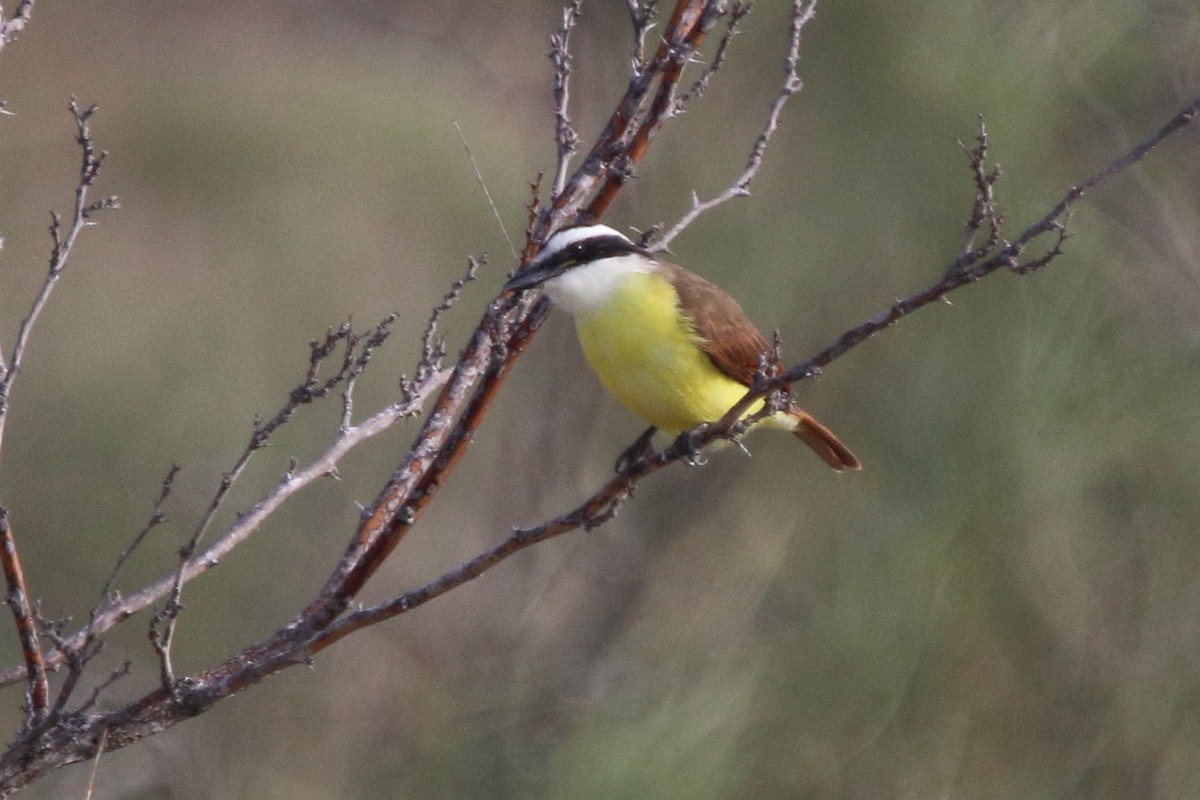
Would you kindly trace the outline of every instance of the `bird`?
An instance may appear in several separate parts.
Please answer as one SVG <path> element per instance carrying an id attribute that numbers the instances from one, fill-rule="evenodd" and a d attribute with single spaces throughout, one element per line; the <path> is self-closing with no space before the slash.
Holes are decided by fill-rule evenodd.
<path id="1" fill-rule="evenodd" d="M 661 259 L 614 228 L 594 223 L 563 228 L 551 235 L 530 262 L 503 286 L 505 293 L 542 289 L 553 307 L 572 315 L 585 358 L 607 391 L 630 411 L 651 426 L 637 442 L 646 448 L 656 429 L 672 435 L 721 419 L 746 393 L 762 364 L 771 364 L 772 348 L 734 299 L 710 281 L 677 265 Z M 783 408 L 754 425 L 789 430 L 835 471 L 862 468 L 854 454 L 829 430 L 788 398 Z M 746 411 L 748 416 L 763 407 L 761 399 Z"/>

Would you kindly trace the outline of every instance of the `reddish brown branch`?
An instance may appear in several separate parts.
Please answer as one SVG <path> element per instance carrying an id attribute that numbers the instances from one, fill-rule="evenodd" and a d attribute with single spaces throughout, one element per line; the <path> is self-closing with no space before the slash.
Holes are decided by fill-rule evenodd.
<path id="1" fill-rule="evenodd" d="M 653 133 L 666 119 L 665 113 L 671 110 L 667 100 L 672 97 L 683 67 L 703 40 L 703 31 L 698 29 L 702 20 L 710 26 L 719 13 L 721 3 L 716 0 L 677 0 L 670 20 L 664 31 L 655 56 L 647 61 L 643 57 L 644 40 L 650 25 L 650 5 L 641 8 L 630 2 L 630 12 L 634 27 L 635 50 L 632 71 L 626 91 L 584 160 L 542 215 L 540 232 L 543 237 L 554 231 L 565 220 L 581 213 L 584 201 L 595 192 L 592 203 L 584 213 L 594 219 L 599 218 L 615 196 L 625 177 L 596 191 L 600 180 L 618 173 L 626 174 L 639 163 Z M 633 143 L 640 130 L 644 140 L 637 155 L 633 155 Z M 648 108 L 647 101 L 656 83 L 660 88 L 652 109 Z M 661 118 L 655 122 L 656 111 Z"/>
<path id="2" fill-rule="evenodd" d="M 546 312 L 546 304 L 503 295 L 490 306 L 444 388 L 436 400 L 411 450 L 374 503 L 325 587 L 292 624 L 313 631 L 321 631 L 341 614 L 421 515 L 434 493 L 441 487 L 465 451 L 508 372 L 540 326 Z M 715 18 L 716 3 L 693 0 L 680 0 L 652 65 L 631 86 L 591 154 L 554 203 L 556 210 L 575 213 L 583 195 L 575 195 L 590 184 L 588 164 L 595 164 L 600 150 L 613 148 L 625 133 L 632 110 L 639 107 L 656 75 L 660 77 L 660 90 L 647 118 L 635 132 L 629 147 L 640 141 L 641 150 L 632 163 L 639 161 L 655 128 L 667 119 L 671 94 L 683 65 Z M 554 221 L 547 216 L 540 231 L 543 236 Z M 566 195 L 576 196 L 576 206 L 562 202 Z M 531 241 L 526 248 L 526 258 L 535 250 Z M 621 184 L 613 184 L 613 196 Z"/>
<path id="3" fill-rule="evenodd" d="M 0 505 L 0 566 L 3 570 L 7 587 L 6 601 L 13 616 L 25 664 L 29 709 L 25 724 L 26 728 L 31 728 L 39 723 L 45 716 L 49 703 L 47 677 L 42 657 L 39 637 L 14 536 L 9 520 L 7 509 Z"/>
<path id="4" fill-rule="evenodd" d="M 610 162 L 605 181 L 586 209 L 589 219 L 600 219 L 642 160 L 655 134 L 673 113 L 677 87 L 690 57 L 700 46 L 711 27 L 724 12 L 724 4 L 716 0 L 704 2 L 681 2 L 676 5 L 670 24 L 653 62 L 658 79 L 658 89 L 648 111 L 641 118 L 627 144 L 620 148 L 620 157 Z M 610 125 L 616 135 L 612 141 L 617 142 L 624 138 L 629 125 L 636 117 L 634 112 L 627 116 L 615 117 Z"/>

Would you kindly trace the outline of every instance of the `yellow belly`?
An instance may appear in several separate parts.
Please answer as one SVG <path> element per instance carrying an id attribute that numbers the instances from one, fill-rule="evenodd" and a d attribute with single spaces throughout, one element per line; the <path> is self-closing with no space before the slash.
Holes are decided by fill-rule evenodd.
<path id="1" fill-rule="evenodd" d="M 746 387 L 720 372 L 699 347 L 699 342 L 688 321 L 677 312 L 675 291 L 665 279 L 653 273 L 631 275 L 602 308 L 576 317 L 577 332 L 586 358 L 606 389 L 632 412 L 657 428 L 673 435 L 703 422 L 712 422 L 723 416 L 747 391 Z M 751 414 L 761 403 L 747 411 Z"/>

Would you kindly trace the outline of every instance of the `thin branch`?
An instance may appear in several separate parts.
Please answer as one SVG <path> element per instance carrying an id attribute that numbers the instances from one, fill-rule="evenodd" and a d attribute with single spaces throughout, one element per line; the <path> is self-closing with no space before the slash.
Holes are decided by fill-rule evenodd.
<path id="1" fill-rule="evenodd" d="M 468 257 L 468 266 L 462 277 L 454 281 L 450 289 L 440 302 L 432 311 L 422 337 L 422 347 L 416 373 L 418 380 L 442 370 L 442 361 L 446 354 L 445 338 L 437 335 L 439 325 L 443 317 L 461 297 L 463 291 L 468 283 L 476 279 L 479 269 L 487 263 L 487 254 L 482 254 L 478 257 Z"/>
<path id="2" fill-rule="evenodd" d="M 63 632 L 68 621 L 64 619 L 56 623 L 43 625 L 43 632 L 54 644 L 53 655 L 45 659 L 48 667 L 55 663 L 55 657 L 61 658 L 67 664 L 67 674 L 60 687 L 54 704 L 45 718 L 40 728 L 31 729 L 24 738 L 31 743 L 60 719 L 87 665 L 102 650 L 102 643 L 93 638 L 86 638 L 76 647 L 64 638 Z"/>
<path id="3" fill-rule="evenodd" d="M 393 312 L 385 316 L 366 336 L 356 336 L 352 344 L 348 341 L 340 377 L 343 384 L 342 397 L 343 410 L 338 431 L 343 432 L 352 426 L 353 414 L 353 392 L 358 380 L 365 371 L 376 349 L 382 346 L 391 333 L 391 326 L 399 317 L 399 313 Z M 332 383 L 327 379 L 328 391 L 336 387 L 337 382 Z M 336 471 L 330 475 L 336 477 Z"/>
<path id="4" fill-rule="evenodd" d="M 581 15 L 582 0 L 574 0 L 562 11 L 562 25 L 550 38 L 551 49 L 549 56 L 554 67 L 553 88 L 555 103 L 555 140 L 557 148 L 556 169 L 552 189 L 556 195 L 563 191 L 571 158 L 577 151 L 579 137 L 571 125 L 569 117 L 569 86 L 572 67 L 572 58 L 569 50 L 570 36 Z"/>
<path id="5" fill-rule="evenodd" d="M 171 647 L 178 618 L 183 608 L 181 597 L 185 579 L 185 569 L 232 488 L 244 471 L 255 453 L 266 446 L 274 432 L 291 420 L 300 407 L 311 404 L 325 397 L 339 385 L 348 384 L 365 368 L 373 350 L 385 340 L 397 315 L 392 314 L 379 323 L 365 340 L 353 331 L 348 323 L 327 331 L 324 340 L 311 342 L 309 365 L 303 382 L 291 391 L 285 404 L 266 422 L 256 421 L 251 437 L 232 469 L 224 474 L 215 493 L 186 543 L 180 548 L 178 565 L 172 587 L 166 602 L 152 618 L 148 635 L 160 663 L 160 672 L 164 685 L 170 687 L 175 684 L 170 659 Z M 343 352 L 340 368 L 328 377 L 319 380 L 320 368 L 340 346 Z M 350 395 L 343 392 L 342 429 L 349 427 Z M 360 354 L 359 346 L 364 340 L 365 344 Z"/>
<path id="6" fill-rule="evenodd" d="M 95 150 L 90 129 L 90 120 L 97 110 L 95 104 L 82 109 L 75 98 L 71 98 L 68 106 L 76 124 L 77 132 L 76 140 L 81 149 L 81 163 L 70 224 L 64 232 L 60 215 L 52 211 L 50 231 L 53 243 L 48 272 L 31 305 L 30 311 L 19 327 L 17 336 L 7 363 L 0 351 L 0 451 L 2 447 L 12 388 L 21 366 L 34 327 L 62 273 L 77 238 L 83 229 L 92 224 L 91 217 L 98 211 L 119 208 L 119 201 L 114 195 L 92 203 L 88 201 L 88 194 L 97 177 L 106 153 Z M 31 3 L 19 5 L 17 12 L 27 11 L 33 7 Z"/>
<path id="7" fill-rule="evenodd" d="M 1001 175 L 999 164 L 987 169 L 988 137 L 985 119 L 981 114 L 978 119 L 978 130 L 975 147 L 968 149 L 960 141 L 960 145 L 967 153 L 976 189 L 975 201 L 964 230 L 963 243 L 958 257 L 949 269 L 956 269 L 991 250 L 999 241 L 1003 224 L 1003 216 L 998 211 L 995 204 L 994 187 Z M 989 233 L 983 244 L 976 244 L 977 235 L 986 223 Z"/>
<path id="8" fill-rule="evenodd" d="M 948 266 L 942 279 L 921 291 L 897 301 L 859 326 L 848 331 L 808 361 L 784 372 L 774 382 L 780 385 L 795 382 L 813 376 L 823 367 L 859 344 L 913 311 L 941 299 L 956 289 L 979 280 L 1003 266 L 1022 275 L 1041 267 L 1060 252 L 1065 232 L 1064 221 L 1073 205 L 1088 192 L 1141 159 L 1166 138 L 1194 121 L 1200 112 L 1200 96 L 1150 136 L 1102 169 L 1068 190 L 1048 213 L 1030 225 L 1012 242 L 1000 242 L 1003 246 L 985 259 L 981 258 L 960 266 L 957 259 Z M 1043 255 L 1023 263 L 1019 259 L 1034 240 L 1048 233 L 1055 234 L 1056 242 Z"/>
<path id="9" fill-rule="evenodd" d="M 94 687 L 88 700 L 86 701 L 77 709 L 77 713 L 84 713 L 95 707 L 101 695 L 111 686 L 123 678 L 131 674 L 131 661 L 125 661 L 122 666 L 114 669 L 106 679 Z"/>
<path id="10" fill-rule="evenodd" d="M 769 105 L 765 122 L 751 149 L 745 168 L 735 181 L 719 194 L 702 202 L 694 192 L 690 209 L 648 249 L 658 252 L 668 249 L 672 241 L 701 215 L 733 199 L 750 195 L 749 187 L 761 166 L 766 149 L 778 126 L 780 115 L 789 98 L 802 90 L 803 83 L 799 75 L 799 64 L 802 30 L 815 16 L 816 0 L 793 0 L 789 29 L 788 46 L 784 61 L 784 76 L 779 92 Z"/>
<path id="11" fill-rule="evenodd" d="M 152 530 L 163 523 L 166 519 L 163 508 L 172 491 L 175 479 L 181 468 L 177 465 L 171 465 L 161 484 L 160 493 L 155 502 L 151 515 L 146 524 L 129 545 L 118 554 L 113 569 L 100 594 L 102 601 L 109 599 L 117 578 L 126 561 L 140 546 Z"/>
<path id="12" fill-rule="evenodd" d="M 345 431 L 319 456 L 303 468 L 289 470 L 256 502 L 217 537 L 209 547 L 194 556 L 183 565 L 182 573 L 184 584 L 220 563 L 224 557 L 262 525 L 264 521 L 294 495 L 317 480 L 335 473 L 341 460 L 357 446 L 389 429 L 401 419 L 418 415 L 423 405 L 449 378 L 449 369 L 429 376 L 426 381 L 414 383 L 403 399 L 388 406 Z M 167 596 L 175 584 L 176 572 L 172 573 L 127 596 L 117 598 L 95 611 L 89 627 L 63 638 L 62 648 L 78 648 L 83 644 L 89 629 L 100 635 Z M 9 667 L 0 672 L 0 686 L 8 685 L 21 678 L 21 668 Z M 47 668 L 55 669 L 65 661 L 60 649 L 46 655 Z"/>
<path id="13" fill-rule="evenodd" d="M 632 68 L 626 91 L 583 161 L 570 177 L 561 191 L 556 191 L 550 205 L 540 213 L 536 234 L 527 244 L 525 256 L 532 257 L 538 243 L 569 220 L 579 218 L 597 219 L 601 216 L 642 158 L 653 134 L 669 116 L 670 104 L 683 67 L 702 42 L 708 30 L 700 22 L 712 22 L 713 10 L 722 4 L 717 0 L 678 0 L 653 59 L 646 60 L 643 50 L 644 39 L 652 24 L 653 2 L 642 6 L 632 0 L 627 0 L 636 46 Z M 650 94 L 657 84 L 658 92 Z"/>

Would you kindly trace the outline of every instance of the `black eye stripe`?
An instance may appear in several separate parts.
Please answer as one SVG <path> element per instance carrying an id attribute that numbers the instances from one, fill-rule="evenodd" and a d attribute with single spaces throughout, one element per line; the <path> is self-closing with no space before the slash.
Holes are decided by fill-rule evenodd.
<path id="1" fill-rule="evenodd" d="M 557 267 L 566 267 L 610 257 L 639 253 L 644 253 L 643 249 L 621 236 L 599 236 L 574 242 L 555 254 L 550 261 L 550 265 Z"/>

